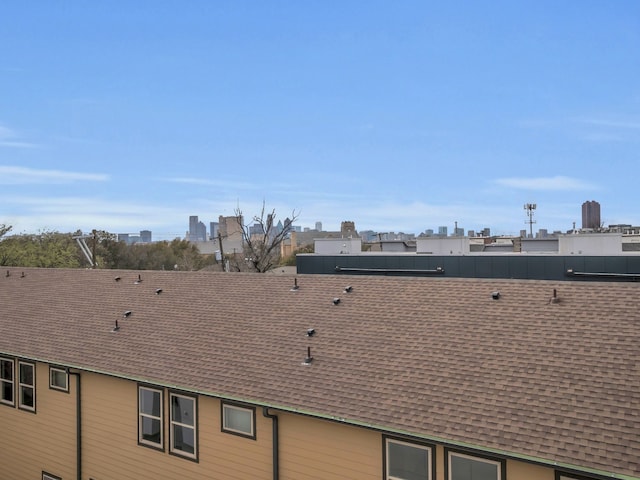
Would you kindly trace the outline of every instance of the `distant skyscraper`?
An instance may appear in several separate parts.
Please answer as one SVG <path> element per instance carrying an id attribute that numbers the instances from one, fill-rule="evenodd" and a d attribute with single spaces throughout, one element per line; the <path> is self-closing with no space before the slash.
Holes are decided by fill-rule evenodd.
<path id="1" fill-rule="evenodd" d="M 197 215 L 195 216 L 190 216 L 189 219 L 189 223 L 188 240 L 192 241 L 196 241 L 197 239 L 198 224 L 199 220 Z"/>
<path id="2" fill-rule="evenodd" d="M 438 235 L 441 236 L 446 237 L 448 234 L 448 230 L 447 226 L 439 226 L 438 229 Z"/>
<path id="3" fill-rule="evenodd" d="M 315 230 L 320 231 L 322 231 L 322 222 L 318 221 L 315 224 Z"/>
<path id="4" fill-rule="evenodd" d="M 600 228 L 601 224 L 600 205 L 597 201 L 585 201 L 582 205 L 582 228 L 587 229 L 595 229 Z"/>
<path id="5" fill-rule="evenodd" d="M 141 230 L 140 233 L 140 238 L 141 242 L 147 243 L 151 243 L 152 241 L 152 232 L 149 230 Z"/>
<path id="6" fill-rule="evenodd" d="M 188 240 L 193 242 L 198 241 L 206 241 L 206 227 L 204 223 L 198 220 L 198 216 L 189 216 L 189 225 Z"/>
<path id="7" fill-rule="evenodd" d="M 218 231 L 219 223 L 217 222 L 210 222 L 210 235 L 211 239 L 214 239 L 218 237 Z"/>

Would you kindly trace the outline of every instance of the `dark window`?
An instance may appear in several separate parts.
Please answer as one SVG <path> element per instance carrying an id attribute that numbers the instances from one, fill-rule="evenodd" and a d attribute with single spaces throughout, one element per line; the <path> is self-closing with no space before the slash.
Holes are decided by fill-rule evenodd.
<path id="1" fill-rule="evenodd" d="M 170 397 L 170 434 L 171 438 L 170 445 L 170 452 L 197 460 L 197 437 L 196 433 L 197 423 L 196 414 L 197 416 L 196 402 L 195 398 L 171 392 Z"/>
<path id="2" fill-rule="evenodd" d="M 14 387 L 15 383 L 14 378 L 14 361 L 9 359 L 0 358 L 0 403 L 11 405 L 14 406 Z"/>

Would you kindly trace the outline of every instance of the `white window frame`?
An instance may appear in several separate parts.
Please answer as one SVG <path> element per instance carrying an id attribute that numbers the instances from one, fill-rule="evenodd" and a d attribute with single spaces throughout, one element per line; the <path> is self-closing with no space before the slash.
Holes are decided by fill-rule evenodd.
<path id="1" fill-rule="evenodd" d="M 164 391 L 165 390 L 146 386 L 140 385 L 138 387 L 138 443 L 142 445 L 164 450 Z M 159 416 L 155 416 L 149 413 L 143 412 L 142 405 L 142 392 L 143 390 L 151 392 L 154 394 L 158 394 L 160 399 L 160 412 Z M 154 420 L 159 421 L 160 425 L 160 439 L 159 443 L 143 438 L 143 418 L 148 418 Z"/>
<path id="2" fill-rule="evenodd" d="M 169 414 L 170 418 L 169 423 L 169 431 L 170 439 L 169 452 L 173 454 L 195 460 L 198 458 L 198 443 L 197 420 L 197 397 L 186 395 L 175 392 L 170 392 L 169 397 Z M 174 420 L 173 403 L 174 398 L 186 399 L 187 400 L 193 402 L 193 425 Z M 193 454 L 175 447 L 175 432 L 176 428 L 191 430 L 193 431 L 194 449 Z"/>
<path id="3" fill-rule="evenodd" d="M 67 370 L 58 367 L 50 366 L 49 371 L 49 388 L 55 390 L 66 392 L 69 393 L 69 383 L 68 374 Z M 64 386 L 61 386 L 55 383 L 54 382 L 54 373 L 64 373 Z"/>
<path id="4" fill-rule="evenodd" d="M 11 406 L 15 406 L 16 393 L 15 362 L 13 359 L 3 357 L 0 358 L 0 362 L 8 362 L 11 366 L 10 370 L 11 374 L 11 379 L 0 378 L 0 392 L 3 392 L 0 395 L 0 403 Z M 4 388 L 5 384 L 11 384 L 11 398 L 12 399 L 8 400 L 3 397 L 4 393 Z M 0 366 L 0 372 L 2 371 Z"/>
<path id="5" fill-rule="evenodd" d="M 43 471 L 42 474 L 42 480 L 62 480 L 61 477 L 55 476 L 46 472 Z"/>
<path id="6" fill-rule="evenodd" d="M 36 366 L 34 363 L 23 361 L 18 361 L 18 400 L 18 408 L 32 412 L 36 412 Z M 22 378 L 22 369 L 23 365 L 32 368 L 32 383 L 23 383 Z M 32 390 L 32 399 L 33 405 L 26 405 L 23 401 L 23 390 Z"/>
<path id="7" fill-rule="evenodd" d="M 466 454 L 454 451 L 448 451 L 447 454 L 447 480 L 452 480 L 452 456 L 460 457 L 468 459 L 475 461 L 480 462 L 491 464 L 497 466 L 497 476 L 496 480 L 504 480 L 502 475 L 503 467 L 503 462 L 499 460 L 491 459 L 474 455 Z"/>
<path id="8" fill-rule="evenodd" d="M 384 437 L 385 447 L 384 449 L 385 453 L 385 465 L 384 480 L 406 480 L 401 477 L 394 476 L 390 474 L 391 462 L 389 444 L 401 445 L 427 451 L 427 475 L 424 480 L 432 480 L 433 470 L 433 449 L 431 446 L 390 437 Z"/>
<path id="9" fill-rule="evenodd" d="M 222 402 L 222 431 L 245 437 L 254 439 L 256 438 L 255 425 L 255 408 L 245 407 L 229 403 Z M 250 418 L 250 431 L 246 431 L 234 428 L 228 425 L 227 424 L 227 418 L 225 414 L 227 410 L 231 410 L 248 414 Z"/>

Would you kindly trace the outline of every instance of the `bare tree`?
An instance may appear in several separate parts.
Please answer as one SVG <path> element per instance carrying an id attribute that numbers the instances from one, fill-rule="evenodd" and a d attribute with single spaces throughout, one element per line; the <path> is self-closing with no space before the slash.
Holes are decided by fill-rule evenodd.
<path id="1" fill-rule="evenodd" d="M 0 238 L 2 237 L 12 229 L 12 226 L 4 224 L 0 224 Z"/>
<path id="2" fill-rule="evenodd" d="M 294 209 L 290 218 L 285 220 L 282 230 L 280 230 L 275 222 L 276 216 L 275 208 L 269 213 L 267 213 L 264 200 L 260 214 L 253 217 L 253 228 L 243 223 L 243 214 L 239 207 L 234 211 L 238 223 L 242 231 L 243 246 L 246 262 L 252 270 L 259 273 L 263 273 L 271 269 L 279 261 L 280 255 L 280 246 L 292 229 L 293 223 L 298 217 Z"/>

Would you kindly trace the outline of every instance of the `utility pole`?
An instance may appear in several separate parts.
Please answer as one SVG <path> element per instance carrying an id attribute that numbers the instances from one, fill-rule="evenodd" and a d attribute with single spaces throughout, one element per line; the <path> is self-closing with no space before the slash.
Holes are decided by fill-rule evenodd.
<path id="1" fill-rule="evenodd" d="M 92 268 L 96 268 L 96 250 L 97 236 L 97 232 L 94 228 L 92 231 L 93 236 L 92 253 Z"/>
<path id="2" fill-rule="evenodd" d="M 225 272 L 226 271 L 225 266 L 225 261 L 222 242 L 222 238 L 219 228 L 218 230 L 218 238 L 221 256 L 222 266 L 223 272 Z"/>

